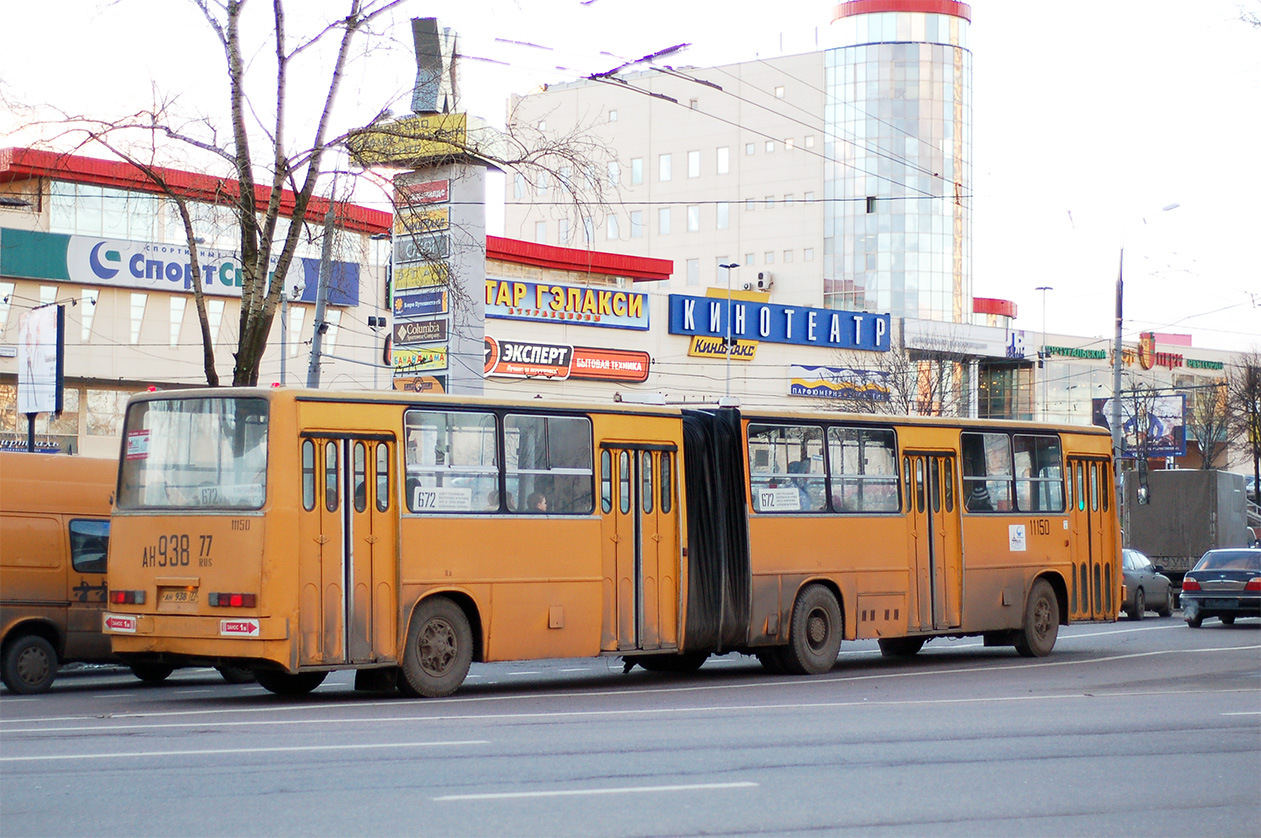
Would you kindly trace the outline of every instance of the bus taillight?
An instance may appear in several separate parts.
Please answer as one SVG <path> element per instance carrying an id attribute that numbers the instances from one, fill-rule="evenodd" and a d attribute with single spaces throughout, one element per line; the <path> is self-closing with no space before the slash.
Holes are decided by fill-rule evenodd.
<path id="1" fill-rule="evenodd" d="M 250 593 L 237 593 L 211 592 L 208 597 L 209 605 L 213 607 L 242 607 L 251 608 L 256 606 L 256 594 Z"/>
<path id="2" fill-rule="evenodd" d="M 109 602 L 115 604 L 145 604 L 145 591 L 141 590 L 112 590 L 109 594 Z"/>

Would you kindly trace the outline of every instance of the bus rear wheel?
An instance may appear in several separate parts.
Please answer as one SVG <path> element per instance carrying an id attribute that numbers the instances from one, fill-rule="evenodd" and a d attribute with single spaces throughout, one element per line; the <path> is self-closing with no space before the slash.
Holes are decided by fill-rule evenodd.
<path id="1" fill-rule="evenodd" d="M 842 625 L 839 605 L 835 597 L 829 589 L 819 584 L 811 584 L 801 591 L 793 608 L 789 638 L 789 642 L 782 652 L 782 661 L 786 672 L 793 674 L 821 674 L 830 671 L 836 662 L 841 642 Z"/>
<path id="2" fill-rule="evenodd" d="M 281 695 L 301 695 L 309 693 L 321 685 L 327 676 L 328 672 L 302 672 L 294 674 L 271 670 L 260 670 L 257 674 L 257 681 L 262 687 L 270 692 Z"/>
<path id="3" fill-rule="evenodd" d="M 1051 653 L 1058 635 L 1059 619 L 1058 600 L 1054 590 L 1045 579 L 1038 579 L 1032 586 L 1028 599 L 1022 627 L 1019 631 L 1015 646 L 1019 654 L 1026 657 L 1040 657 Z"/>
<path id="4" fill-rule="evenodd" d="M 36 694 L 48 691 L 57 674 L 59 663 L 56 651 L 50 642 L 42 636 L 29 634 L 17 637 L 5 645 L 2 666 L 3 683 L 11 692 L 19 694 Z"/>
<path id="5" fill-rule="evenodd" d="M 468 619 L 461 608 L 447 597 L 434 597 L 420 602 L 410 622 L 398 683 L 399 691 L 411 697 L 441 697 L 454 693 L 465 679 L 472 661 L 473 651 L 473 635 Z"/>

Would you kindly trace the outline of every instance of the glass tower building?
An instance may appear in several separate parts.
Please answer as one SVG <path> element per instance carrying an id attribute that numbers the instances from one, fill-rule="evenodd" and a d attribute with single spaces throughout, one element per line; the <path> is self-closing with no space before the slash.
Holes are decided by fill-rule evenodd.
<path id="1" fill-rule="evenodd" d="M 948 0 L 853 0 L 836 6 L 825 63 L 826 98 L 825 113 L 826 145 L 824 241 L 824 300 L 832 308 L 888 312 L 894 316 L 963 323 L 971 317 L 971 53 L 968 47 L 969 6 Z"/>

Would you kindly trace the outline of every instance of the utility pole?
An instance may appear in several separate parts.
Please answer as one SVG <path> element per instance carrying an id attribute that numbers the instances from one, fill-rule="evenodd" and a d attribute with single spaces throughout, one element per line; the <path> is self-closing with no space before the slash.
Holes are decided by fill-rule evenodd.
<path id="1" fill-rule="evenodd" d="M 335 204 L 330 193 L 329 205 L 325 221 L 314 320 L 314 329 L 307 381 L 307 388 L 318 388 L 320 383 L 320 372 L 319 361 L 321 353 L 322 337 L 327 330 L 325 319 L 325 313 L 329 291 Z"/>

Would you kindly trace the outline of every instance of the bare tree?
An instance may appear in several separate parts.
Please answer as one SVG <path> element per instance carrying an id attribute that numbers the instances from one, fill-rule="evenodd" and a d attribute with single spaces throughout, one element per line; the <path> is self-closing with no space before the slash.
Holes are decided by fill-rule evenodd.
<path id="1" fill-rule="evenodd" d="M 948 335 L 931 341 L 919 341 L 921 348 L 907 348 L 904 338 L 897 340 L 888 352 L 880 353 L 846 351 L 837 356 L 842 367 L 855 371 L 858 386 L 842 387 L 838 395 L 829 399 L 829 407 L 840 411 L 897 415 L 958 416 L 966 404 L 966 396 L 962 384 L 966 355 Z M 863 378 L 862 372 L 874 374 Z"/>
<path id="2" fill-rule="evenodd" d="M 372 44 L 389 40 L 372 25 L 408 0 L 347 0 L 344 13 L 297 37 L 290 37 L 285 0 L 272 0 L 267 13 L 244 15 L 250 0 L 191 0 L 222 50 L 226 78 L 227 126 L 207 116 L 189 117 L 177 112 L 176 99 L 156 97 L 152 106 L 122 118 L 61 114 L 54 124 L 63 135 L 83 138 L 78 148 L 95 144 L 107 148 L 142 171 L 175 205 L 187 238 L 196 306 L 201 323 L 205 376 L 212 386 L 219 384 L 201 287 L 198 248 L 189 201 L 169 179 L 157 159 L 178 146 L 216 162 L 233 177 L 219 194 L 196 198 L 230 208 L 239 237 L 242 295 L 232 383 L 239 386 L 256 385 L 270 330 L 301 240 L 316 240 L 332 199 L 316 196 L 335 172 L 329 163 L 364 131 L 387 131 L 389 93 L 382 96 L 382 107 L 365 127 L 339 131 L 333 127 L 339 91 L 352 57 L 368 55 Z M 586 173 L 602 171 L 592 163 L 598 148 L 578 135 L 542 142 L 509 134 L 492 141 L 466 138 L 452 148 L 452 158 L 479 159 L 504 169 L 547 172 L 558 180 L 576 164 Z M 314 103 L 309 137 L 292 141 L 289 113 Z M 306 86 L 318 77 L 323 100 L 315 103 L 293 100 L 290 88 L 299 75 Z M 585 178 L 591 187 L 583 202 L 602 192 L 604 180 Z M 439 142 L 447 138 L 431 130 L 423 139 Z M 363 170 L 344 173 L 347 179 L 364 175 Z M 267 46 L 258 50 L 257 27 Z"/>
<path id="3" fill-rule="evenodd" d="M 1233 444 L 1241 445 L 1251 458 L 1254 481 L 1261 486 L 1261 351 L 1254 349 L 1241 355 L 1237 362 L 1229 365 L 1227 373 L 1227 400 L 1230 419 L 1230 430 Z"/>
<path id="4" fill-rule="evenodd" d="M 1196 438 L 1201 458 L 1200 469 L 1214 469 L 1218 458 L 1226 452 L 1226 436 L 1229 420 L 1226 379 L 1218 379 L 1211 383 L 1197 386 L 1186 393 L 1185 428 Z"/>

